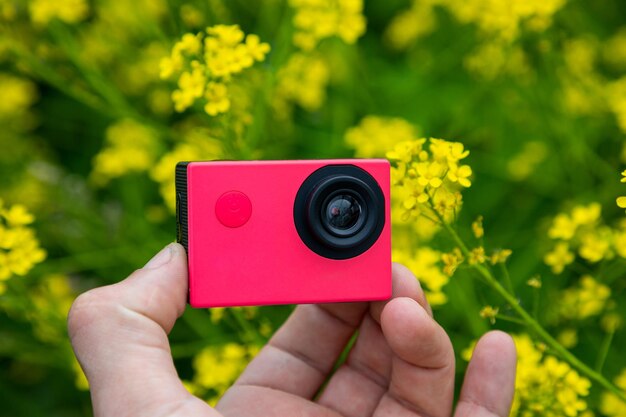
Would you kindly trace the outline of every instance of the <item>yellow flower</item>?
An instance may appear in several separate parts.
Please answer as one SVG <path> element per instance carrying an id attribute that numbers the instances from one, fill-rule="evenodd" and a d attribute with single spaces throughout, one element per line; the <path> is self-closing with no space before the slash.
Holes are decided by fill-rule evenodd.
<path id="1" fill-rule="evenodd" d="M 600 314 L 604 309 L 611 295 L 611 291 L 609 287 L 600 283 L 590 276 L 583 276 L 576 287 L 566 289 L 562 292 L 558 305 L 560 316 L 565 319 L 572 320 L 580 320 Z"/>
<path id="2" fill-rule="evenodd" d="M 561 242 L 554 247 L 553 251 L 545 255 L 544 261 L 546 265 L 550 266 L 554 274 L 558 274 L 562 273 L 566 265 L 571 264 L 574 260 L 574 255 L 569 249 L 569 244 Z"/>
<path id="3" fill-rule="evenodd" d="M 207 114 L 214 116 L 227 112 L 230 108 L 230 100 L 227 96 L 228 88 L 233 76 L 239 74 L 257 62 L 263 61 L 270 50 L 269 44 L 261 42 L 257 35 L 251 34 L 246 36 L 238 25 L 217 25 L 206 28 L 205 32 L 195 34 L 187 33 L 173 47 L 170 56 L 163 58 L 160 63 L 161 71 L 161 78 L 167 79 L 176 76 L 178 88 L 171 95 L 177 112 L 183 112 L 199 100 L 206 99 L 204 109 Z"/>
<path id="4" fill-rule="evenodd" d="M 296 11 L 293 20 L 296 31 L 293 37 L 293 44 L 306 51 L 312 51 L 321 40 L 338 35 L 345 43 L 352 44 L 365 32 L 366 20 L 362 13 L 363 4 L 362 0 L 338 0 L 330 2 L 325 0 L 289 0 L 289 5 Z"/>
<path id="5" fill-rule="evenodd" d="M 425 35 L 433 31 L 436 25 L 436 16 L 434 11 L 434 7 L 440 1 L 436 0 L 413 0 L 410 8 L 401 12 L 392 19 L 384 34 L 385 40 L 395 49 L 406 49 L 416 40 Z"/>
<path id="6" fill-rule="evenodd" d="M 548 231 L 548 236 L 552 239 L 557 239 L 568 240 L 572 239 L 580 227 L 589 226 L 593 226 L 597 224 L 603 208 L 597 203 L 592 203 L 587 206 L 577 206 L 573 208 L 569 214 L 561 213 L 555 217 L 551 227 Z"/>
<path id="7" fill-rule="evenodd" d="M 345 135 L 345 142 L 354 149 L 356 158 L 365 158 L 384 157 L 386 151 L 400 142 L 414 141 L 418 139 L 418 129 L 406 120 L 399 118 L 372 116 L 367 116 L 362 119 L 358 125 L 349 129 Z"/>
<path id="8" fill-rule="evenodd" d="M 441 256 L 441 260 L 444 264 L 443 272 L 447 275 L 451 277 L 455 272 L 459 266 L 464 262 L 464 258 L 460 249 L 456 248 L 450 253 L 443 253 Z"/>
<path id="9" fill-rule="evenodd" d="M 175 105 L 176 111 L 181 112 L 185 110 L 193 104 L 197 98 L 202 97 L 207 80 L 204 74 L 204 69 L 198 61 L 192 61 L 192 72 L 183 72 L 180 76 L 178 83 L 179 89 L 174 91 L 172 94 L 172 99 Z"/>
<path id="10" fill-rule="evenodd" d="M 462 23 L 475 24 L 484 36 L 490 38 L 504 42 L 512 42 L 519 37 L 521 31 L 524 27 L 532 31 L 542 31 L 550 26 L 552 17 L 565 4 L 566 0 L 514 0 L 503 2 L 496 0 L 476 0 L 459 3 L 453 0 L 442 0 L 441 3 Z"/>
<path id="11" fill-rule="evenodd" d="M 469 264 L 471 265 L 482 264 L 486 262 L 486 258 L 485 251 L 484 247 L 480 246 L 471 250 L 468 260 Z"/>
<path id="12" fill-rule="evenodd" d="M 469 150 L 465 150 L 463 144 L 459 142 L 451 142 L 440 139 L 432 138 L 430 140 L 430 149 L 434 160 L 442 162 L 447 161 L 448 164 L 455 164 L 459 161 L 469 156 Z"/>
<path id="13" fill-rule="evenodd" d="M 428 159 L 428 154 L 423 150 L 423 146 L 427 139 L 420 139 L 404 141 L 399 143 L 394 146 L 393 150 L 387 152 L 386 157 L 391 160 L 395 160 L 405 164 L 415 159 L 421 161 Z"/>
<path id="14" fill-rule="evenodd" d="M 472 182 L 468 179 L 472 174 L 471 166 L 465 165 L 459 165 L 452 163 L 448 167 L 447 177 L 450 181 L 454 182 L 458 182 L 461 186 L 466 187 L 470 187 Z"/>
<path id="15" fill-rule="evenodd" d="M 228 388 L 244 368 L 247 362 L 247 352 L 245 347 L 233 343 L 229 343 L 222 346 L 205 348 L 196 355 L 193 362 L 193 366 L 196 373 L 193 382 L 201 387 L 208 388 L 223 392 Z"/>
<path id="16" fill-rule="evenodd" d="M 32 0 L 29 4 L 29 10 L 32 21 L 38 25 L 46 25 L 50 21 L 56 18 L 67 23 L 77 23 L 83 20 L 87 17 L 89 10 L 88 4 L 86 0 Z"/>
<path id="17" fill-rule="evenodd" d="M 477 239 L 481 239 L 484 235 L 483 220 L 483 216 L 479 216 L 472 224 L 472 230 L 474 235 Z"/>
<path id="18" fill-rule="evenodd" d="M 575 347 L 578 343 L 578 334 L 576 328 L 566 328 L 561 331 L 557 336 L 557 340 L 565 347 L 569 349 Z"/>
<path id="19" fill-rule="evenodd" d="M 590 225 L 595 225 L 600 218 L 601 214 L 601 205 L 598 203 L 592 203 L 587 206 L 577 206 L 573 208 L 571 213 L 573 222 L 579 226 Z"/>
<path id="20" fill-rule="evenodd" d="M 195 395 L 199 395 L 207 391 L 212 391 L 212 395 L 209 401 L 213 403 L 229 388 L 243 370 L 247 364 L 259 351 L 258 347 L 254 346 L 245 347 L 234 343 L 227 343 L 220 346 L 213 346 L 207 347 L 200 351 L 193 359 L 193 366 L 195 373 L 193 380 L 187 382 L 187 386 L 193 391 Z"/>
<path id="21" fill-rule="evenodd" d="M 602 328 L 605 332 L 609 333 L 613 333 L 622 326 L 623 322 L 623 318 L 619 314 L 612 312 L 613 313 L 608 313 L 603 316 L 600 322 Z"/>
<path id="22" fill-rule="evenodd" d="M 37 98 L 37 92 L 34 82 L 8 74 L 0 73 L 0 90 L 3 98 L 0 102 L 0 120 L 6 120 L 5 122 L 12 122 L 14 118 L 24 115 L 33 104 Z"/>
<path id="23" fill-rule="evenodd" d="M 158 143 L 157 133 L 151 129 L 131 119 L 123 119 L 109 126 L 106 131 L 105 147 L 94 157 L 91 179 L 96 185 L 101 186 L 108 184 L 110 180 L 130 173 L 147 171 L 153 164 Z"/>
<path id="24" fill-rule="evenodd" d="M 413 165 L 417 173 L 417 179 L 419 184 L 423 187 L 430 187 L 434 189 L 438 188 L 444 183 L 442 178 L 445 173 L 444 167 L 437 162 L 423 162 Z"/>
<path id="25" fill-rule="evenodd" d="M 450 188 L 441 187 L 434 196 L 433 201 L 434 209 L 447 221 L 451 221 L 462 206 L 462 196 L 460 192 L 451 190 Z"/>
<path id="26" fill-rule="evenodd" d="M 405 186 L 402 190 L 406 192 L 404 196 L 402 204 L 404 208 L 408 210 L 417 209 L 418 205 L 422 204 L 427 202 L 429 198 L 425 191 L 425 187 L 416 179 L 409 178 L 404 181 Z"/>
<path id="27" fill-rule="evenodd" d="M 499 308 L 495 308 L 491 306 L 484 306 L 479 313 L 480 317 L 485 319 L 489 319 L 489 320 L 491 324 L 495 324 L 496 320 L 496 316 L 497 316 L 499 312 Z"/>
<path id="28" fill-rule="evenodd" d="M 34 230 L 26 225 L 34 222 L 34 218 L 22 205 L 16 205 L 8 207 L 4 206 L 2 200 L 0 200 L 0 282 L 3 288 L 3 292 L 6 291 L 6 285 L 1 281 L 6 281 L 16 275 L 21 276 L 25 275 L 37 264 L 43 261 L 46 256 L 46 252 L 39 246 L 39 242 L 35 235 Z"/>
<path id="29" fill-rule="evenodd" d="M 536 276 L 531 278 L 527 281 L 527 285 L 533 288 L 538 289 L 542 287 L 542 283 L 540 277 L 538 276 Z"/>
<path id="30" fill-rule="evenodd" d="M 602 396 L 600 409 L 602 413 L 609 417 L 622 417 L 626 415 L 626 403 L 612 393 L 606 392 Z M 620 374 L 616 377 L 614 382 L 619 388 L 626 392 L 626 369 L 623 369 Z"/>
<path id="31" fill-rule="evenodd" d="M 330 70 L 327 63 L 323 57 L 317 55 L 298 53 L 294 53 L 290 57 L 286 64 L 278 70 L 277 77 L 277 83 L 273 105 L 277 113 L 277 116 L 283 119 L 287 119 L 291 113 L 291 102 L 310 112 L 318 110 L 322 106 L 326 99 L 326 90 L 330 77 Z"/>
<path id="32" fill-rule="evenodd" d="M 220 113 L 224 113 L 228 111 L 230 107 L 230 100 L 228 96 L 228 91 L 226 85 L 219 83 L 211 82 L 207 84 L 205 96 L 207 100 L 205 107 L 206 113 L 212 116 L 214 116 Z"/>
<path id="33" fill-rule="evenodd" d="M 438 264 L 441 257 L 440 252 L 424 246 L 417 249 L 415 254 L 411 255 L 405 251 L 396 250 L 392 251 L 392 257 L 395 262 L 399 262 L 403 264 L 412 271 L 424 289 L 429 302 L 433 306 L 441 305 L 447 303 L 447 297 L 443 291 L 443 287 L 449 282 L 449 277 L 443 273 Z"/>
<path id="34" fill-rule="evenodd" d="M 251 34 L 246 37 L 246 46 L 251 57 L 255 60 L 260 62 L 264 60 L 266 55 L 270 50 L 270 46 L 266 43 L 261 43 L 259 36 L 254 34 Z"/>
<path id="35" fill-rule="evenodd" d="M 557 239 L 570 240 L 574 235 L 577 229 L 577 225 L 568 215 L 564 214 L 558 214 L 555 218 L 551 227 L 548 232 L 548 236 L 553 239 Z"/>
<path id="36" fill-rule="evenodd" d="M 492 265 L 495 265 L 499 263 L 505 263 L 512 254 L 512 251 L 509 249 L 502 249 L 494 251 L 490 259 Z"/>
<path id="37" fill-rule="evenodd" d="M 2 210 L 2 214 L 4 217 L 9 227 L 10 226 L 17 227 L 26 225 L 32 223 L 34 220 L 34 216 L 28 212 L 25 206 L 17 204 L 9 208 Z"/>
<path id="38" fill-rule="evenodd" d="M 580 239 L 581 244 L 579 248 L 579 255 L 588 261 L 594 263 L 598 262 L 610 255 L 610 235 L 608 233 L 602 233 L 602 230 L 595 230 L 595 231 L 586 233 L 581 236 Z"/>

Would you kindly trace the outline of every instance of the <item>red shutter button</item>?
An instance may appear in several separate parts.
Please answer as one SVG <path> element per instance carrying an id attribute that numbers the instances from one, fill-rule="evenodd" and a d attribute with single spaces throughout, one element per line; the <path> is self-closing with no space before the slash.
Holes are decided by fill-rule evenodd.
<path id="1" fill-rule="evenodd" d="M 235 228 L 244 225 L 250 218 L 252 210 L 252 205 L 250 200 L 244 193 L 237 191 L 230 191 L 221 195 L 216 202 L 215 209 L 215 213 L 218 220 L 226 227 Z"/>

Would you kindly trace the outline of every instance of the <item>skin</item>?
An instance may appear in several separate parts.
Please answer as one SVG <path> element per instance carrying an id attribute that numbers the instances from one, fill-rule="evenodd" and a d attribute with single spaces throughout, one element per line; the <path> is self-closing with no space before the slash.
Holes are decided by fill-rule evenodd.
<path id="1" fill-rule="evenodd" d="M 71 308 L 68 320 L 69 332 L 76 355 L 89 380 L 95 417 L 151 416 L 244 417 L 362 417 L 366 416 L 423 417 L 452 416 L 455 364 L 452 345 L 446 333 L 435 321 L 420 285 L 408 269 L 396 263 L 393 268 L 393 297 L 386 302 L 300 305 L 255 358 L 214 408 L 188 393 L 178 377 L 171 355 L 167 335 L 186 307 L 187 285 L 187 268 L 184 247 L 170 243 L 145 266 L 119 283 L 89 291 L 78 297 Z M 454 417 L 508 417 L 514 390 L 516 356 L 514 343 L 506 333 L 495 331 L 483 336 L 477 344 L 464 381 Z M 348 341 L 357 329 L 358 337 L 345 363 L 332 375 L 323 391 L 318 393 Z"/>

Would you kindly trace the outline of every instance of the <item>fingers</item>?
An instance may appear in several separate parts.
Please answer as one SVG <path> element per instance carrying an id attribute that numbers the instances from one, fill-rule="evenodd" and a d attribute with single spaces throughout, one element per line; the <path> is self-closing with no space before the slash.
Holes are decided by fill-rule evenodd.
<path id="1" fill-rule="evenodd" d="M 217 407 L 222 412 L 224 416 L 233 417 L 335 417 L 345 417 L 334 411 L 301 397 L 282 391 L 278 391 L 267 387 L 247 385 L 233 385 L 224 395 L 221 399 Z M 190 414 L 189 417 L 196 417 Z"/>
<path id="2" fill-rule="evenodd" d="M 393 353 L 391 378 L 388 390 L 381 399 L 373 415 L 378 416 L 394 415 L 401 416 L 427 415 L 432 416 L 447 416 L 451 414 L 454 384 L 454 358 L 453 349 L 447 334 L 418 302 L 409 298 L 398 298 L 388 303 L 381 315 L 381 324 L 383 333 Z"/>
<path id="3" fill-rule="evenodd" d="M 514 342 L 510 336 L 502 332 L 492 331 L 483 336 L 479 341 L 476 346 L 466 374 L 456 412 L 454 417 L 505 417 L 509 415 L 515 387 L 516 361 L 516 351 Z"/>
<path id="4" fill-rule="evenodd" d="M 365 316 L 359 329 L 359 336 L 346 361 L 334 374 L 319 399 L 319 403 L 339 412 L 346 417 L 357 417 L 371 415 L 383 394 L 387 391 L 392 367 L 392 352 L 382 332 L 379 323 L 382 310 L 389 301 L 371 303 L 370 314 Z M 398 264 L 393 264 L 392 299 L 400 297 L 408 297 L 417 301 L 427 307 L 426 299 L 415 277 L 408 269 Z M 351 397 L 352 401 L 345 401 Z"/>
<path id="5" fill-rule="evenodd" d="M 286 322 L 249 365 L 237 381 L 235 385 L 251 385 L 267 387 L 293 394 L 306 398 L 312 398 L 324 381 L 359 324 L 367 309 L 368 303 L 344 303 L 346 304 L 299 305 Z"/>
<path id="6" fill-rule="evenodd" d="M 178 377 L 171 357 L 167 336 L 175 321 L 185 310 L 187 293 L 187 270 L 184 249 L 179 244 L 171 244 L 162 250 L 145 266 L 120 283 L 92 290 L 78 297 L 71 309 L 68 319 L 68 327 L 72 345 L 90 384 L 94 413 L 97 417 L 122 416 L 163 415 L 164 410 L 169 415 L 185 415 L 189 413 L 214 413 L 204 403 L 188 394 Z"/>
<path id="7" fill-rule="evenodd" d="M 354 303 L 307 305 L 298 306 L 295 311 L 267 345 L 248 366 L 236 383 L 240 385 L 252 385 L 268 387 L 311 399 L 315 395 L 333 367 L 337 359 L 356 330 L 370 305 L 373 316 L 378 320 L 382 309 L 386 302 Z M 393 265 L 393 296 L 403 295 L 412 296 L 427 305 L 422 292 L 414 276 L 405 268 L 398 265 Z"/>

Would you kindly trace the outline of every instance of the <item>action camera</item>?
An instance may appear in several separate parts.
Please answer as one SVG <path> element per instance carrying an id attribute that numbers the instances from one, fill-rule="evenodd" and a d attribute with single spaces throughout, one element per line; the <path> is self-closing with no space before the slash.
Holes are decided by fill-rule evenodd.
<path id="1" fill-rule="evenodd" d="M 189 303 L 194 307 L 211 307 L 367 301 L 388 299 L 391 295 L 390 169 L 388 161 L 377 159 L 344 160 L 180 162 L 176 167 L 177 239 L 187 250 L 189 278 Z"/>

